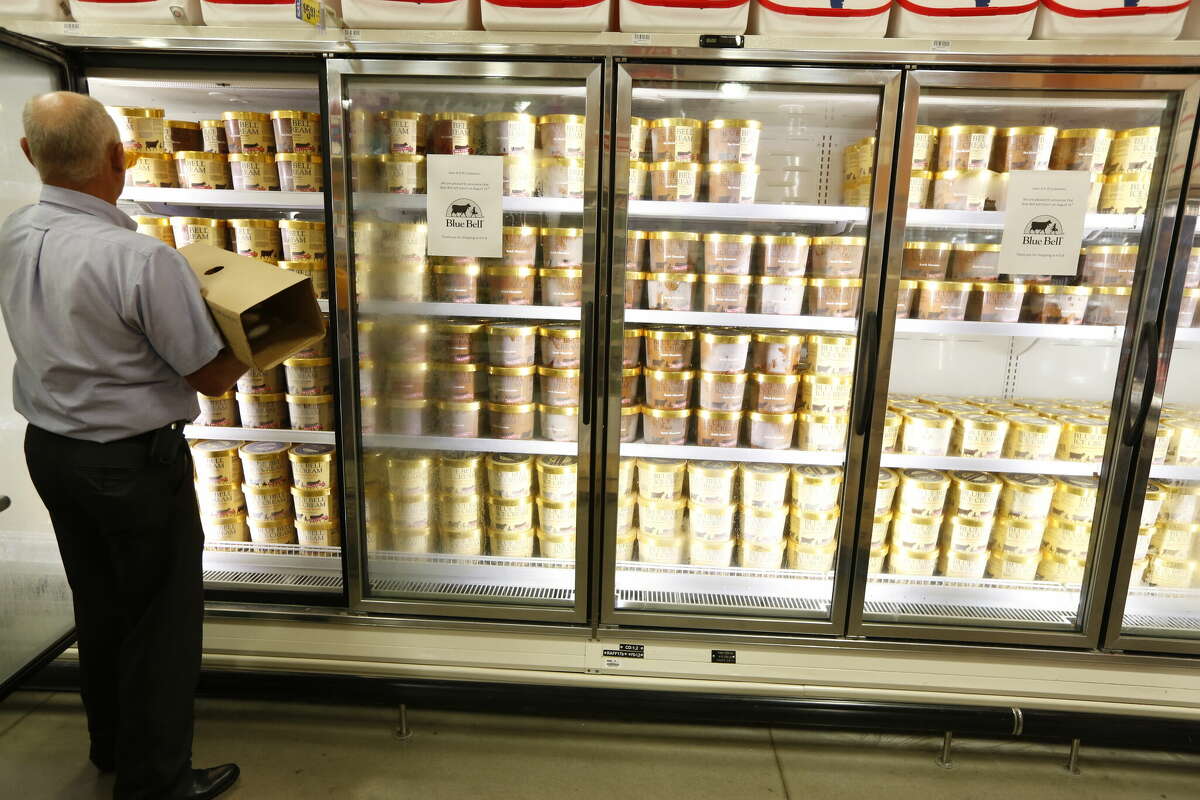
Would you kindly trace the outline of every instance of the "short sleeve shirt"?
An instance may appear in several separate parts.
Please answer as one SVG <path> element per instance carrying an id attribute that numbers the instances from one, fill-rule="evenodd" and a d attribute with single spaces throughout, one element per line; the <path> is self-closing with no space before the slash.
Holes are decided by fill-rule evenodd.
<path id="1" fill-rule="evenodd" d="M 15 409 L 33 425 L 68 437 L 103 442 L 129 437 L 178 421 L 193 419 L 199 413 L 195 392 L 183 378 L 214 360 L 224 345 L 201 294 L 199 283 L 183 257 L 169 245 L 136 231 L 136 223 L 114 206 L 88 194 L 45 185 L 39 203 L 15 211 L 0 228 L 0 306 L 15 354 L 13 389 Z"/>

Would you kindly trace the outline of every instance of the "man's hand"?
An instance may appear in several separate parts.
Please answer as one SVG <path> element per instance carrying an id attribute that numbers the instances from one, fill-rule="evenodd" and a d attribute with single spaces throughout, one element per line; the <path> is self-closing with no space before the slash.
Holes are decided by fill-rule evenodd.
<path id="1" fill-rule="evenodd" d="M 218 396 L 228 392 L 249 368 L 238 360 L 228 348 L 223 348 L 214 359 L 197 371 L 184 377 L 185 379 L 196 391 L 209 396 Z"/>

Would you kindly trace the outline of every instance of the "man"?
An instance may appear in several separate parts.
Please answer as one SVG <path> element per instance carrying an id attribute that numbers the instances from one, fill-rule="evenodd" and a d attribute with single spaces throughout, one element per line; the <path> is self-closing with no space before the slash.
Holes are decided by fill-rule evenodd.
<path id="1" fill-rule="evenodd" d="M 202 532 L 191 482 L 193 468 L 180 423 L 197 415 L 196 390 L 214 396 L 227 391 L 246 368 L 224 346 L 187 263 L 173 248 L 137 232 L 135 222 L 116 208 L 128 163 L 117 129 L 101 104 L 83 95 L 61 92 L 32 98 L 24 108 L 22 149 L 45 184 L 38 204 L 15 211 L 0 228 L 0 305 L 16 356 L 13 385 L 15 409 L 29 421 L 24 447 L 30 475 L 50 514 L 74 600 L 83 697 L 91 740 L 90 760 L 102 771 L 116 770 L 115 799 L 214 798 L 237 780 L 238 768 L 232 764 L 204 770 L 191 769 L 193 698 L 200 667 L 202 613 Z"/>

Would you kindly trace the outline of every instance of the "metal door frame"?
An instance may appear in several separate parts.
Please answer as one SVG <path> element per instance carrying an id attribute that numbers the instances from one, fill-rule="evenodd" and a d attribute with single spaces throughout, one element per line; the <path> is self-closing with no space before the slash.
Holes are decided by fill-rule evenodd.
<path id="1" fill-rule="evenodd" d="M 907 73 L 892 206 L 890 250 L 884 289 L 884 335 L 879 349 L 878 374 L 870 452 L 863 463 L 864 486 L 859 513 L 859 521 L 872 518 L 875 490 L 865 479 L 878 473 L 887 383 L 891 368 L 897 292 L 906 230 L 913 143 L 922 88 L 1029 92 L 1044 91 L 1149 92 L 1175 93 L 1176 106 L 1168 149 L 1160 159 L 1151 195 L 1155 200 L 1155 214 L 1142 229 L 1142 242 L 1151 242 L 1152 261 L 1135 282 L 1130 304 L 1131 313 L 1122 342 L 1109 427 L 1127 431 L 1130 395 L 1143 386 L 1153 358 L 1133 358 L 1147 349 L 1142 340 L 1148 335 L 1156 342 L 1156 315 L 1145 308 L 1163 282 L 1170 263 L 1176 224 L 1175 214 L 1191 144 L 1191 134 L 1200 93 L 1200 80 L 1190 75 L 956 71 L 921 68 Z M 847 635 L 864 637 L 1088 648 L 1097 647 L 1109 598 L 1112 560 L 1120 534 L 1120 513 L 1133 452 L 1122 436 L 1109 435 L 1100 476 L 1100 498 L 1078 612 L 1080 625 L 1077 631 L 1055 631 L 996 626 L 940 625 L 932 618 L 928 624 L 875 622 L 864 620 L 870 530 L 861 531 Z"/>
<path id="2" fill-rule="evenodd" d="M 1107 650 L 1152 652 L 1200 655 L 1200 637 L 1187 638 L 1123 632 L 1124 618 L 1140 521 L 1165 391 L 1176 331 L 1176 325 L 1190 251 L 1193 247 L 1200 207 L 1200 165 L 1194 160 L 1197 134 L 1193 120 L 1186 121 L 1194 124 L 1186 133 L 1191 141 L 1191 160 L 1181 166 L 1183 201 L 1179 206 L 1177 235 L 1168 258 L 1170 269 L 1164 280 L 1154 284 L 1145 299 L 1144 318 L 1154 320 L 1158 329 L 1148 332 L 1146 347 L 1152 367 L 1145 374 L 1150 381 L 1149 392 L 1143 385 L 1140 400 L 1131 400 L 1131 408 L 1138 409 L 1134 422 L 1142 421 L 1127 431 L 1135 455 L 1128 471 L 1127 491 L 1123 501 L 1124 515 L 1120 522 L 1116 567 L 1112 579 L 1109 606 L 1101 645 Z"/>
<path id="3" fill-rule="evenodd" d="M 353 194 L 347 167 L 346 82 L 359 77 L 392 78 L 450 78 L 473 77 L 574 80 L 583 83 L 586 93 L 588 159 L 582 225 L 584 231 L 584 279 L 581 330 L 591 322 L 594 329 L 583 334 L 596 345 L 594 314 L 599 259 L 603 237 L 598 235 L 600 198 L 604 189 L 601 166 L 602 59 L 503 61 L 456 57 L 440 60 L 330 58 L 327 62 L 328 115 L 335 270 L 346 279 L 336 281 L 336 300 L 339 374 L 347 378 L 339 383 L 342 435 L 343 508 L 346 520 L 346 575 L 350 610 L 376 613 L 583 624 L 590 619 L 589 586 L 589 538 L 586 534 L 576 536 L 575 601 L 569 609 L 531 605 L 371 597 L 367 595 L 367 554 L 362 524 L 361 460 L 362 444 L 358 406 L 357 335 L 352 248 Z M 592 506 L 593 450 L 595 392 L 582 392 L 579 424 L 577 529 L 586 533 Z"/>
<path id="4" fill-rule="evenodd" d="M 899 116 L 902 73 L 894 69 L 769 66 L 723 63 L 704 66 L 655 60 L 623 61 L 616 58 L 612 108 L 613 128 L 612 246 L 608 266 L 612 296 L 623 298 L 629 209 L 628 179 L 630 152 L 628 141 L 632 103 L 633 81 L 640 78 L 703 82 L 736 81 L 751 83 L 834 85 L 879 93 L 876 170 L 868 225 L 861 308 L 858 318 L 854 397 L 844 470 L 843 499 L 859 495 L 857 462 L 862 458 L 870 419 L 866 401 L 873 351 L 863 343 L 878 340 L 879 308 L 866 300 L 877 295 L 884 258 L 894 141 Z M 607 444 L 603 476 L 604 498 L 600 625 L 681 628 L 699 630 L 838 635 L 843 632 L 848 607 L 855 524 L 853 501 L 843 509 L 829 619 L 821 620 L 730 614 L 712 616 L 664 611 L 633 611 L 616 609 L 616 512 L 618 493 L 621 361 L 624 325 L 624 303 L 614 300 L 609 318 L 606 406 Z M 672 70 L 669 77 L 663 74 L 664 67 Z"/>

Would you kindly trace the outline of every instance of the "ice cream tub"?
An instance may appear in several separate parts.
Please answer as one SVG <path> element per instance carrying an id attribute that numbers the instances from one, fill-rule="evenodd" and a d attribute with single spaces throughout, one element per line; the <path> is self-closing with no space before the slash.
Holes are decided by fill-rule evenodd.
<path id="1" fill-rule="evenodd" d="M 586 161 L 581 158 L 542 158 L 538 163 L 540 192 L 541 196 L 555 198 L 583 198 L 586 182 Z"/>
<path id="2" fill-rule="evenodd" d="M 192 244 L 206 244 L 223 249 L 228 249 L 228 237 L 229 225 L 225 219 L 175 216 L 170 218 L 170 224 L 172 229 L 175 246 L 182 247 Z"/>
<path id="3" fill-rule="evenodd" d="M 190 442 L 190 448 L 198 486 L 204 483 L 237 485 L 242 479 L 241 466 L 238 454 L 240 442 L 225 440 L 202 440 Z"/>
<path id="4" fill-rule="evenodd" d="M 277 519 L 247 519 L 251 541 L 258 545 L 260 551 L 267 549 L 271 545 L 285 545 L 297 543 L 297 536 L 293 520 L 289 517 Z"/>
<path id="5" fill-rule="evenodd" d="M 579 369 L 581 350 L 580 330 L 578 326 L 565 324 L 549 324 L 538 327 L 538 333 L 542 365 L 557 369 Z M 627 335 L 630 329 L 626 329 Z"/>
<path id="6" fill-rule="evenodd" d="M 759 263 L 761 274 L 765 276 L 784 277 L 801 277 L 805 275 L 811 243 L 810 237 L 798 235 L 764 235 L 757 238 L 759 251 Z"/>
<path id="7" fill-rule="evenodd" d="M 586 156 L 586 119 L 583 115 L 566 114 L 542 115 L 538 120 L 538 128 L 541 146 L 544 153 L 551 157 L 580 159 Z"/>
<path id="8" fill-rule="evenodd" d="M 650 121 L 650 134 L 652 155 L 655 161 L 700 162 L 704 133 L 704 123 L 697 119 L 683 118 L 661 118 Z"/>
<path id="9" fill-rule="evenodd" d="M 566 442 L 576 442 L 578 435 L 578 406 L 555 406 L 543 404 L 537 406 L 540 434 L 545 438 L 551 441 Z"/>
<path id="10" fill-rule="evenodd" d="M 244 394 L 239 391 L 236 395 L 240 415 L 243 426 L 248 428 L 271 429 L 281 429 L 287 427 L 288 407 L 283 394 Z"/>
<path id="11" fill-rule="evenodd" d="M 223 518 L 217 518 L 201 517 L 201 524 L 205 542 L 244 542 L 249 541 L 249 535 L 245 514 L 238 514 L 234 516 Z"/>
<path id="12" fill-rule="evenodd" d="M 329 489 L 336 485 L 336 465 L 334 461 L 335 450 L 333 445 L 319 444 L 295 444 L 288 451 L 293 485 L 300 488 L 311 489 Z"/>
<path id="13" fill-rule="evenodd" d="M 688 495 L 692 502 L 704 505 L 730 505 L 734 503 L 736 479 L 738 472 L 738 466 L 735 462 L 715 461 L 688 461 L 687 465 Z"/>
<path id="14" fill-rule="evenodd" d="M 743 119 L 713 119 L 706 122 L 707 158 L 708 162 L 731 162 L 752 164 L 756 162 L 762 124 L 759 120 Z"/>
<path id="15" fill-rule="evenodd" d="M 174 156 L 178 183 L 181 188 L 200 189 L 232 189 L 232 179 L 229 163 L 226 156 L 220 154 L 201 151 L 175 151 Z"/>
<path id="16" fill-rule="evenodd" d="M 112 106 L 106 106 L 106 110 L 118 128 L 118 132 L 125 150 L 147 153 L 167 153 L 167 143 L 164 137 L 164 126 L 165 110 L 160 108 Z"/>
<path id="17" fill-rule="evenodd" d="M 636 535 L 637 548 L 639 561 L 650 563 L 667 564 L 677 564 L 684 563 L 687 542 L 687 538 L 681 534 L 661 536 L 639 529 Z"/>
<path id="18" fill-rule="evenodd" d="M 731 504 L 702 504 L 691 501 L 688 505 L 688 524 L 691 539 L 715 542 L 731 541 L 734 537 L 734 518 L 737 507 Z"/>
<path id="19" fill-rule="evenodd" d="M 514 558 L 528 558 L 532 557 L 536 536 L 532 528 L 515 531 L 504 531 L 493 528 L 488 528 L 488 537 L 491 553 L 496 556 Z"/>
<path id="20" fill-rule="evenodd" d="M 139 155 L 129 174 L 133 186 L 140 187 L 167 188 L 178 188 L 178 182 L 175 161 L 171 153 L 144 152 Z"/>
<path id="21" fill-rule="evenodd" d="M 197 394 L 197 398 L 200 411 L 194 423 L 201 426 L 222 427 L 232 427 L 237 426 L 239 419 L 238 407 L 233 392 L 228 392 L 222 395 L 215 397 Z"/>
<path id="22" fill-rule="evenodd" d="M 654 201 L 689 202 L 696 201 L 700 186 L 703 166 L 697 163 L 690 163 L 675 161 L 656 161 L 651 166 L 651 196 Z"/>
<path id="23" fill-rule="evenodd" d="M 738 412 L 742 410 L 747 373 L 718 373 L 701 371 L 700 376 L 699 403 L 700 409 L 719 412 Z"/>
<path id="24" fill-rule="evenodd" d="M 333 430 L 334 418 L 334 399 L 332 394 L 308 395 L 296 395 L 288 394 L 286 397 L 289 416 L 293 430 L 314 430 L 329 431 Z"/>
<path id="25" fill-rule="evenodd" d="M 282 191 L 319 192 L 323 190 L 323 169 L 321 156 L 307 153 L 279 153 L 274 156 L 279 183 L 279 187 Z"/>
<path id="26" fill-rule="evenodd" d="M 531 455 L 498 453 L 489 455 L 486 460 L 486 470 L 489 493 L 493 496 L 509 499 L 519 499 L 531 497 L 532 491 L 534 460 Z"/>
<path id="27" fill-rule="evenodd" d="M 279 174 L 273 156 L 260 153 L 230 153 L 229 160 L 233 188 L 237 190 L 250 191 L 280 191 Z"/>
<path id="28" fill-rule="evenodd" d="M 248 442 L 240 446 L 238 455 L 241 461 L 243 480 L 245 484 L 257 487 L 268 486 L 289 486 L 291 482 L 291 473 L 288 462 L 289 443 L 280 442 Z"/>
<path id="29" fill-rule="evenodd" d="M 639 495 L 637 505 L 640 533 L 658 537 L 672 537 L 684 533 L 684 519 L 686 504 L 684 499 L 669 500 L 665 499 L 658 500 Z"/>
<path id="30" fill-rule="evenodd" d="M 248 519 L 253 521 L 283 519 L 292 519 L 292 505 L 289 495 L 289 487 L 285 485 L 254 486 L 244 483 L 241 488 L 245 499 Z"/>
<path id="31" fill-rule="evenodd" d="M 709 202 L 747 204 L 754 203 L 760 168 L 756 163 L 709 163 L 704 170 L 707 181 L 707 198 Z"/>
<path id="32" fill-rule="evenodd" d="M 788 569 L 809 572 L 829 572 L 833 567 L 833 562 L 837 547 L 836 542 L 828 546 L 820 548 L 812 548 L 799 544 L 788 538 L 786 548 L 786 558 L 785 563 Z"/>
<path id="33" fill-rule="evenodd" d="M 290 491 L 295 514 L 295 518 L 298 523 L 325 523 L 336 522 L 338 518 L 338 513 L 336 496 L 327 489 L 315 489 L 291 487 Z"/>
<path id="34" fill-rule="evenodd" d="M 949 514 L 964 518 L 983 519 L 993 518 L 1003 485 L 1002 480 L 992 473 L 979 471 L 957 470 L 949 473 L 951 483 L 947 508 Z"/>

